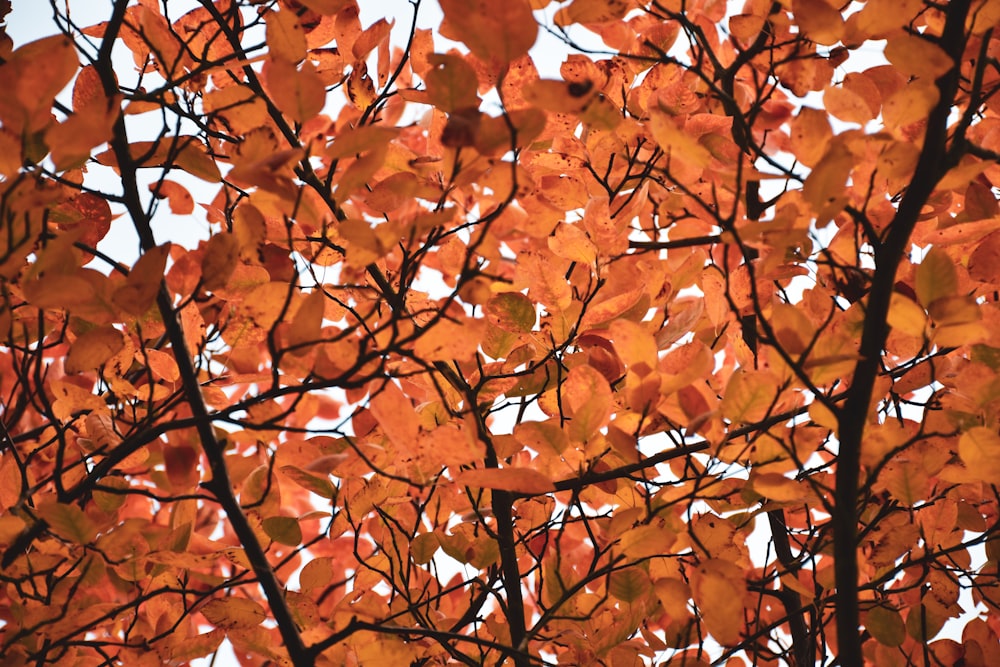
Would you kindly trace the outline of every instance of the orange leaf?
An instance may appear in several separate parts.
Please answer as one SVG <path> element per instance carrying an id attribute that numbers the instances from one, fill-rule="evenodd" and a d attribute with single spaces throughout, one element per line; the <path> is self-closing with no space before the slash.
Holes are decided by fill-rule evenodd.
<path id="1" fill-rule="evenodd" d="M 792 9 L 801 32 L 805 34 L 808 39 L 820 45 L 831 46 L 840 41 L 844 33 L 844 19 L 840 10 L 830 5 L 824 0 L 793 0 Z"/>
<path id="2" fill-rule="evenodd" d="M 950 56 L 939 46 L 922 35 L 905 32 L 900 32 L 889 37 L 885 49 L 885 56 L 903 75 L 920 77 L 931 81 L 943 75 L 952 69 L 955 65 Z"/>
<path id="3" fill-rule="evenodd" d="M 399 447 L 407 449 L 414 447 L 420 430 L 419 419 L 411 403 L 394 383 L 388 382 L 376 393 L 372 396 L 370 408 L 372 414 L 378 421 L 389 440 Z"/>
<path id="4" fill-rule="evenodd" d="M 97 528 L 91 519 L 76 505 L 60 503 L 54 501 L 41 504 L 35 510 L 38 515 L 47 522 L 51 530 L 60 537 L 80 545 L 89 544 L 93 541 L 97 534 Z"/>
<path id="5" fill-rule="evenodd" d="M 555 490 L 554 484 L 550 478 L 542 473 L 531 468 L 515 467 L 476 469 L 463 471 L 455 477 L 455 481 L 458 485 L 493 489 L 525 494 L 534 495 L 549 493 Z"/>
<path id="6" fill-rule="evenodd" d="M 137 261 L 126 279 L 126 284 L 116 290 L 113 296 L 114 303 L 130 314 L 135 315 L 142 315 L 152 306 L 164 275 L 164 271 L 169 250 L 169 245 L 162 245 L 145 252 Z"/>
<path id="7" fill-rule="evenodd" d="M 186 215 L 194 212 L 194 201 L 192 196 L 186 188 L 178 183 L 170 180 L 164 180 L 157 183 L 151 183 L 149 188 L 158 199 L 167 198 L 169 206 L 172 212 L 179 215 Z"/>
<path id="8" fill-rule="evenodd" d="M 201 264 L 203 285 L 204 289 L 212 291 L 224 288 L 235 270 L 239 255 L 238 242 L 231 233 L 220 233 L 211 237 L 206 244 Z"/>
<path id="9" fill-rule="evenodd" d="M 606 425 L 612 414 L 613 402 L 610 386 L 604 376 L 592 366 L 579 366 L 570 370 L 561 390 L 562 397 L 568 409 L 570 419 L 569 430 L 571 437 L 578 442 L 586 441 L 595 435 L 599 429 Z"/>
<path id="10" fill-rule="evenodd" d="M 370 52 L 388 39 L 394 22 L 389 22 L 384 18 L 380 18 L 361 33 L 352 45 L 351 50 L 354 60 L 358 61 L 366 59 Z"/>
<path id="11" fill-rule="evenodd" d="M 65 368 L 67 373 L 73 374 L 96 369 L 102 366 L 124 347 L 124 340 L 120 331 L 110 326 L 105 326 L 92 329 L 78 337 L 71 346 L 65 361 Z"/>
<path id="12" fill-rule="evenodd" d="M 304 123 L 319 114 L 326 102 L 326 92 L 324 84 L 312 63 L 304 63 L 299 70 L 290 62 L 283 60 L 270 60 L 265 62 L 264 73 L 271 99 L 279 109 L 295 122 Z"/>
<path id="13" fill-rule="evenodd" d="M 506 0 L 500 3 L 489 0 L 441 0 L 440 5 L 446 18 L 440 29 L 442 35 L 452 40 L 464 42 L 476 56 L 486 61 L 496 60 L 500 65 L 505 65 L 525 54 L 535 44 L 538 28 L 527 0 Z"/>
<path id="14" fill-rule="evenodd" d="M 0 508 L 5 514 L 20 501 L 22 490 L 22 474 L 15 457 L 8 453 L 0 458 Z"/>
<path id="15" fill-rule="evenodd" d="M 305 345 L 319 341 L 322 326 L 326 297 L 322 290 L 317 288 L 312 291 L 304 298 L 292 320 L 287 336 L 289 346 L 297 348 L 292 350 L 292 354 L 301 355 L 307 354 L 310 350 Z"/>
<path id="16" fill-rule="evenodd" d="M 556 256 L 587 265 L 591 264 L 597 259 L 598 249 L 579 225 L 565 223 L 558 226 L 554 234 L 547 239 L 548 246 Z"/>
<path id="17" fill-rule="evenodd" d="M 481 320 L 468 318 L 463 321 L 453 321 L 449 319 L 441 319 L 419 337 L 414 346 L 414 352 L 421 359 L 432 361 L 463 361 L 471 359 L 476 355 L 480 341 L 486 324 Z"/>
<path id="18" fill-rule="evenodd" d="M 245 598 L 227 597 L 220 599 L 214 599 L 205 604 L 200 610 L 207 620 L 218 628 L 240 628 L 257 626 L 267 618 L 264 608 L 256 602 Z"/>
<path id="19" fill-rule="evenodd" d="M 631 7 L 631 3 L 624 0 L 574 0 L 569 6 L 560 9 L 556 14 L 554 20 L 557 26 L 568 26 L 575 23 L 586 24 L 604 23 L 622 19 Z"/>
<path id="20" fill-rule="evenodd" d="M 761 420 L 774 405 L 779 383 L 771 373 L 763 371 L 740 369 L 733 374 L 728 383 L 721 404 L 722 416 L 734 423 L 751 423 Z"/>
<path id="21" fill-rule="evenodd" d="M 692 596 L 699 608 L 702 620 L 710 634 L 723 646 L 735 646 L 741 641 L 744 624 L 744 611 L 743 600 L 746 590 L 746 583 L 741 569 L 732 563 L 719 559 L 712 559 L 703 563 L 693 574 L 691 583 L 692 587 Z"/>
<path id="22" fill-rule="evenodd" d="M 305 59 L 307 46 L 305 33 L 302 26 L 294 12 L 288 9 L 283 9 L 277 12 L 271 11 L 266 14 L 266 40 L 270 55 L 273 60 L 280 60 L 294 65 Z"/>

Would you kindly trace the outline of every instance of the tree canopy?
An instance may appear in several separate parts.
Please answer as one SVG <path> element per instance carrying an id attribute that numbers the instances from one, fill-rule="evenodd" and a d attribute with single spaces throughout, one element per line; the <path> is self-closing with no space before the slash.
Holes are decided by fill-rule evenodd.
<path id="1" fill-rule="evenodd" d="M 1000 665 L 1000 211 L 999 0 L 746 0 L 412 0 L 402 14 L 380 17 L 377 0 L 113 0 L 93 22 L 77 0 L 50 0 L 50 36 L 27 43 L 5 27 L 0 37 L 0 649 L 4 665 L 182 665 L 229 647 L 243 665 L 793 665 Z"/>

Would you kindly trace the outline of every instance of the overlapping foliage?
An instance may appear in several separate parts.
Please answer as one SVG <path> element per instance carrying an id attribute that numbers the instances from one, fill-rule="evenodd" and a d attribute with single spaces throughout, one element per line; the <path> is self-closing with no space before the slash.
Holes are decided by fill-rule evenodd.
<path id="1" fill-rule="evenodd" d="M 244 665 L 586 665 L 687 664 L 996 665 L 1000 659 L 998 492 L 1000 477 L 1000 273 L 998 0 L 748 2 L 740 9 L 715 0 L 441 0 L 439 8 L 414 0 L 411 14 L 362 21 L 356 0 L 115 0 L 100 24 L 79 24 L 74 4 L 52 1 L 52 37 L 21 45 L 16 34 L 0 41 L 0 584 L 0 652 L 6 665 L 181 665 L 230 645 Z M 557 76 L 538 72 L 555 51 L 563 59 Z M 416 26 L 441 9 L 439 30 Z"/>

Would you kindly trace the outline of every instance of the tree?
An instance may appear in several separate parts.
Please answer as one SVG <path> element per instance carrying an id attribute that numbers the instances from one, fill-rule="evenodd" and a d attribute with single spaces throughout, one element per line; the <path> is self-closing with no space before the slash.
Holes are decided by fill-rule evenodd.
<path id="1" fill-rule="evenodd" d="M 161 665 L 211 656 L 226 639 L 243 664 L 334 665 L 996 665 L 1000 659 L 1000 377 L 1000 118 L 999 1 L 746 2 L 739 14 L 713 0 L 440 0 L 440 29 L 417 28 L 427 3 L 412 0 L 412 15 L 361 21 L 357 0 L 116 0 L 95 26 L 52 0 L 52 37 L 15 47 L 5 31 L 0 42 L 0 409 L 0 652 L 6 665 Z M 560 74 L 540 76 L 536 41 L 562 43 Z"/>

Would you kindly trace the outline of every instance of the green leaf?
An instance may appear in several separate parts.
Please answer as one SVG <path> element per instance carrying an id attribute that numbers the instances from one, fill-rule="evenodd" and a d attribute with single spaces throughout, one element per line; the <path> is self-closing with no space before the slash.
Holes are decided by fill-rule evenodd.
<path id="1" fill-rule="evenodd" d="M 934 247 L 927 254 L 915 270 L 915 290 L 919 301 L 925 308 L 938 299 L 955 295 L 958 288 L 958 279 L 953 261 L 944 250 Z"/>
<path id="2" fill-rule="evenodd" d="M 277 516 L 265 518 L 262 522 L 262 526 L 265 533 L 274 541 L 287 546 L 296 546 L 300 544 L 303 538 L 301 528 L 297 519 L 292 517 Z"/>
<path id="3" fill-rule="evenodd" d="M 493 325 L 509 332 L 518 333 L 532 331 L 536 321 L 536 312 L 534 304 L 528 297 L 518 292 L 508 292 L 496 295 L 489 300 L 484 309 L 487 317 Z"/>
<path id="4" fill-rule="evenodd" d="M 649 578 L 640 569 L 633 567 L 615 571 L 610 575 L 609 592 L 615 598 L 624 602 L 631 603 L 653 592 L 653 588 L 650 584 Z"/>
<path id="5" fill-rule="evenodd" d="M 894 647 L 902 645 L 906 637 L 906 630 L 905 625 L 900 615 L 896 610 L 884 607 L 874 607 L 865 615 L 865 626 L 871 635 L 881 644 Z"/>
<path id="6" fill-rule="evenodd" d="M 81 545 L 91 543 L 97 535 L 97 528 L 89 517 L 77 506 L 54 502 L 44 504 L 38 507 L 36 511 L 38 515 L 48 523 L 51 530 L 60 537 Z"/>

